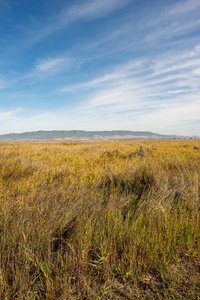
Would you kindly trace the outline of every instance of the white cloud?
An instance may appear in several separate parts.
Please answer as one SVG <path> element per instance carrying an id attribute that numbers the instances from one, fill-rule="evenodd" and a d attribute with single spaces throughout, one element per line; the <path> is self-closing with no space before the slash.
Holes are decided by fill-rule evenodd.
<path id="1" fill-rule="evenodd" d="M 137 59 L 139 60 L 135 60 L 129 61 L 129 62 L 122 65 L 115 66 L 113 71 L 112 69 L 109 73 L 109 71 L 105 74 L 90 81 L 78 83 L 70 86 L 66 86 L 59 89 L 62 92 L 71 92 L 79 90 L 83 90 L 88 89 L 95 88 L 103 86 L 104 87 L 109 84 L 116 83 L 130 76 L 137 75 L 142 72 L 140 70 L 144 71 L 143 60 Z"/>
<path id="2" fill-rule="evenodd" d="M 200 20 L 198 19 L 187 19 L 183 21 L 182 19 L 180 20 L 172 20 L 170 21 L 164 18 L 162 20 L 158 20 L 157 28 L 155 27 L 146 35 L 145 40 L 147 42 L 153 42 L 165 39 L 165 43 L 168 39 L 171 43 L 171 38 L 178 37 L 191 33 L 199 29 L 200 27 Z M 166 26 L 165 22 L 169 22 Z"/>
<path id="3" fill-rule="evenodd" d="M 195 69 L 193 70 L 193 74 L 196 75 L 200 76 L 200 68 Z"/>
<path id="4" fill-rule="evenodd" d="M 0 111 L 0 121 L 3 121 L 10 120 L 16 117 L 18 113 L 19 113 L 23 110 L 20 108 L 15 109 L 17 110 L 5 111 Z"/>
<path id="5" fill-rule="evenodd" d="M 83 98 L 81 112 L 79 109 L 80 121 L 84 114 L 95 116 L 95 126 L 98 130 L 98 125 L 116 129 L 120 123 L 120 128 L 126 129 L 137 128 L 134 130 L 149 130 L 160 133 L 173 134 L 175 133 L 180 134 L 200 134 L 199 130 L 191 123 L 199 121 L 200 109 L 200 76 L 199 72 L 200 60 L 198 46 L 193 46 L 195 47 L 178 53 L 170 51 L 163 56 L 162 54 L 154 58 L 148 58 L 137 61 L 131 61 L 113 68 L 103 75 L 87 82 L 81 82 L 73 86 L 65 87 L 61 91 L 70 92 L 80 90 Z M 103 119 L 104 125 L 100 124 Z"/>
<path id="6" fill-rule="evenodd" d="M 149 43 L 151 42 L 155 43 L 156 41 L 163 40 L 167 43 L 167 41 L 172 42 L 171 39 L 175 37 L 181 38 L 186 35 L 195 31 L 199 30 L 200 26 L 200 21 L 199 17 L 200 11 L 200 0 L 187 0 L 177 2 L 179 3 L 166 5 L 158 14 L 150 18 L 145 22 L 145 26 L 149 29 L 149 33 L 145 36 L 145 41 Z"/>
<path id="7" fill-rule="evenodd" d="M 69 68 L 71 64 L 71 60 L 67 59 L 69 58 L 61 57 L 57 57 L 53 58 L 48 58 L 41 60 L 38 61 L 35 66 L 33 70 L 31 71 L 31 75 L 42 75 L 40 76 L 47 75 L 52 75 L 56 74 L 64 69 Z"/>
<path id="8" fill-rule="evenodd" d="M 96 18 L 100 18 L 106 16 L 114 11 L 123 7 L 127 5 L 131 0 L 100 0 L 102 1 L 96 0 L 89 0 L 87 1 L 81 2 L 77 5 L 73 5 L 64 9 L 56 16 L 50 20 L 47 20 L 46 24 L 42 27 L 36 32 L 32 32 L 31 37 L 31 42 L 36 42 L 57 31 L 61 30 L 67 26 L 71 23 L 78 21 Z"/>
<path id="9" fill-rule="evenodd" d="M 184 1 L 180 1 L 170 10 L 170 14 L 172 15 L 187 14 L 190 12 L 197 11 L 195 10 L 200 9 L 200 1 L 198 0 L 188 0 Z"/>
<path id="10" fill-rule="evenodd" d="M 173 133 L 173 129 L 175 131 L 182 126 L 187 125 L 187 129 L 189 132 L 190 124 L 195 121 L 199 121 L 200 109 L 200 103 L 197 99 L 196 101 L 191 101 L 188 103 L 176 105 L 169 105 L 160 109 L 142 114 L 139 118 L 138 122 L 138 126 L 149 127 L 154 129 L 159 128 L 160 133 L 161 131 L 166 132 L 166 128 L 168 128 L 168 132 L 169 132 Z M 196 132 L 196 133 L 200 134 L 199 129 L 200 128 L 194 128 Z"/>
<path id="11" fill-rule="evenodd" d="M 84 1 L 84 3 L 77 5 L 73 6 L 69 9 L 68 9 L 60 15 L 63 22 L 63 23 L 68 22 L 66 23 L 74 21 L 78 19 L 90 18 L 99 17 L 105 16 L 113 11 L 122 7 L 128 4 L 129 0 L 120 1 L 122 0 L 100 0 L 102 1 L 96 0 Z"/>
<path id="12" fill-rule="evenodd" d="M 149 60 L 130 61 L 130 62 L 119 66 L 99 77 L 87 82 L 83 82 L 67 87 L 63 87 L 60 91 L 65 92 L 81 91 L 86 92 L 85 99 L 89 106 L 101 109 L 104 107 L 112 111 L 126 110 L 128 109 L 157 108 L 165 102 L 177 102 L 180 104 L 184 100 L 183 96 L 185 94 L 191 98 L 199 93 L 200 87 L 198 75 L 199 69 L 196 67 L 200 66 L 200 60 L 194 50 L 192 55 L 187 51 L 181 54 L 168 55 L 163 59 L 162 55 L 151 61 Z"/>
<path id="13" fill-rule="evenodd" d="M 55 58 L 57 59 L 48 59 L 41 62 L 36 65 L 36 70 L 43 72 L 49 71 L 53 69 L 53 70 L 63 64 L 63 59 Z"/>

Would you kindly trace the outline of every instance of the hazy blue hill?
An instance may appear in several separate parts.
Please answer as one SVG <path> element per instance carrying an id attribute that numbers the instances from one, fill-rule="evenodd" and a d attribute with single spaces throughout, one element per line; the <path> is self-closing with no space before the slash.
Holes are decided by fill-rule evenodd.
<path id="1" fill-rule="evenodd" d="M 44 131 L 40 130 L 40 131 L 29 132 L 19 133 L 15 133 L 0 135 L 0 141 L 10 141 L 19 140 L 23 141 L 23 140 L 27 141 L 32 140 L 70 140 L 102 140 L 133 139 L 158 139 L 179 138 L 189 138 L 184 136 L 167 135 L 163 135 L 154 133 L 147 131 L 127 131 L 123 130 L 105 131 L 94 131 L 72 130 L 68 131 L 62 130 Z"/>

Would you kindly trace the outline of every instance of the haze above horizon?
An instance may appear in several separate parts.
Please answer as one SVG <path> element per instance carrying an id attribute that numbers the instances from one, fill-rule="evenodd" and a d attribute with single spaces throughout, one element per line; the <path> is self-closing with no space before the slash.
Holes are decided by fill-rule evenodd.
<path id="1" fill-rule="evenodd" d="M 0 0 L 0 134 L 44 130 L 72 130 L 77 129 L 90 131 L 101 130 L 117 130 L 148 131 L 165 134 L 188 135 L 200 135 L 200 1 L 196 0 L 171 0 L 167 1 L 133 0 L 67 0 L 43 0 L 39 1 L 25 0 Z"/>

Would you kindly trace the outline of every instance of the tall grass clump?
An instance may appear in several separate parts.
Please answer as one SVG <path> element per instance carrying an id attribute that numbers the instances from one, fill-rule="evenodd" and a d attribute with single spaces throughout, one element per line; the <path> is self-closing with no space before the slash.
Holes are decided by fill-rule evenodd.
<path id="1" fill-rule="evenodd" d="M 140 141 L 102 142 L 86 142 L 0 143 L 0 291 L 1 299 L 164 299 L 197 299 L 200 292 L 200 279 L 199 275 L 200 261 L 200 196 L 199 187 L 200 161 L 199 140 L 183 140 L 181 141 L 142 141 L 142 148 Z M 146 155 L 137 155 L 141 148 Z"/>

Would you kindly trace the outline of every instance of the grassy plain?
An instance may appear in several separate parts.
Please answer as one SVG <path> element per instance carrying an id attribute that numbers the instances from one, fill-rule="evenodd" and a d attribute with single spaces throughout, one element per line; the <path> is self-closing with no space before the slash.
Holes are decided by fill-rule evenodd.
<path id="1" fill-rule="evenodd" d="M 0 299 L 7 299 L 151 299 L 200 299 L 200 196 L 200 140 L 167 140 L 163 141 L 126 141 L 104 142 L 50 142 L 36 143 L 32 142 L 0 143 Z M 135 154 L 142 144 L 146 157 Z"/>

